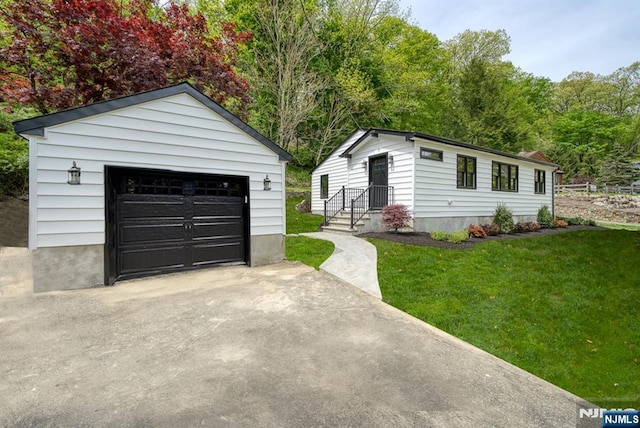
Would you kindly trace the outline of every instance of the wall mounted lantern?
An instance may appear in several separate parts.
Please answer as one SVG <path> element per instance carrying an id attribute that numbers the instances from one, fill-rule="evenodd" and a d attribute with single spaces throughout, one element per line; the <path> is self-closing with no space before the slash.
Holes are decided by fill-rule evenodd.
<path id="1" fill-rule="evenodd" d="M 389 157 L 388 155 L 388 163 L 390 167 L 393 167 L 394 165 L 394 158 L 391 154 Z"/>
<path id="2" fill-rule="evenodd" d="M 268 176 L 267 174 L 265 178 L 263 181 L 264 190 L 266 191 L 270 191 L 271 189 L 271 181 Z"/>
<path id="3" fill-rule="evenodd" d="M 75 161 L 73 161 L 72 166 L 71 168 L 67 170 L 68 174 L 68 179 L 67 183 L 71 185 L 80 185 L 81 183 L 80 176 L 81 178 L 81 168 L 78 168 Z"/>
<path id="4" fill-rule="evenodd" d="M 363 160 L 362 162 L 362 166 L 365 171 L 367 170 L 368 162 L 367 160 Z"/>

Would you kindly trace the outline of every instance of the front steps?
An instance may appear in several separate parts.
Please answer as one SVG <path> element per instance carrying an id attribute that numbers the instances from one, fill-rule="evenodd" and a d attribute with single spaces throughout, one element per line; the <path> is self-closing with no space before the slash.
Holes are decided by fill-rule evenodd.
<path id="1" fill-rule="evenodd" d="M 349 211 L 340 211 L 334 218 L 329 221 L 329 225 L 321 227 L 323 231 L 342 233 L 352 235 L 363 233 L 365 225 L 370 219 L 369 214 L 365 214 L 354 226 L 354 228 L 350 228 L 351 214 Z"/>

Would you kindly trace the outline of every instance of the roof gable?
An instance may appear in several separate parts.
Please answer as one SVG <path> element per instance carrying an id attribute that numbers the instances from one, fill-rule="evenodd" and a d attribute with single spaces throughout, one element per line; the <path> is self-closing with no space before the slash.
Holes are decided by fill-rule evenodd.
<path id="1" fill-rule="evenodd" d="M 534 151 L 532 152 L 521 152 L 517 155 L 523 157 L 530 159 L 533 159 L 549 163 L 553 163 L 550 159 L 541 152 L 539 151 Z"/>
<path id="2" fill-rule="evenodd" d="M 21 134 L 43 136 L 46 128 L 104 113 L 180 94 L 187 94 L 218 114 L 278 155 L 281 161 L 290 161 L 293 157 L 287 152 L 233 114 L 187 83 L 181 83 L 176 85 L 131 95 L 74 108 L 19 121 L 13 123 L 15 133 Z"/>

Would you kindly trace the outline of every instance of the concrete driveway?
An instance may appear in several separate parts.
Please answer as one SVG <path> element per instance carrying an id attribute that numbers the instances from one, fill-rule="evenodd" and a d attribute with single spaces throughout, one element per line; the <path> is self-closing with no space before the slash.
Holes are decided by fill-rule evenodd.
<path id="1" fill-rule="evenodd" d="M 435 427 L 532 426 L 575 426 L 579 405 L 589 406 L 578 398 L 407 315 L 335 277 L 300 264 L 287 262 L 262 268 L 228 267 L 120 283 L 114 287 L 42 294 L 6 293 L 0 296 L 0 426 L 197 426 L 296 427 L 319 426 L 431 426 Z"/>

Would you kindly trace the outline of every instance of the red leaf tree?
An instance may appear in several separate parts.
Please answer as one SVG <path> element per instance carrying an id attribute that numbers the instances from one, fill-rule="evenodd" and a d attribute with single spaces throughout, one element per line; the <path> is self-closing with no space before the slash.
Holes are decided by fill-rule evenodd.
<path id="1" fill-rule="evenodd" d="M 400 228 L 404 228 L 409 226 L 412 217 L 407 207 L 402 204 L 392 204 L 384 207 L 381 212 L 382 219 L 381 222 L 384 227 L 390 229 L 394 229 L 396 233 Z"/>
<path id="2" fill-rule="evenodd" d="M 35 106 L 43 113 L 153 89 L 182 81 L 188 81 L 219 103 L 244 117 L 248 102 L 248 81 L 234 70 L 239 46 L 251 39 L 248 33 L 237 32 L 233 24 L 223 22 L 221 35 L 213 37 L 208 31 L 206 20 L 202 14 L 191 12 L 186 4 L 169 3 L 161 8 L 155 0 L 131 0 L 124 2 L 117 0 L 31 0 L 10 2 L 1 12 L 12 31 L 8 46 L 0 52 L 0 79 L 2 83 L 1 98 Z"/>

